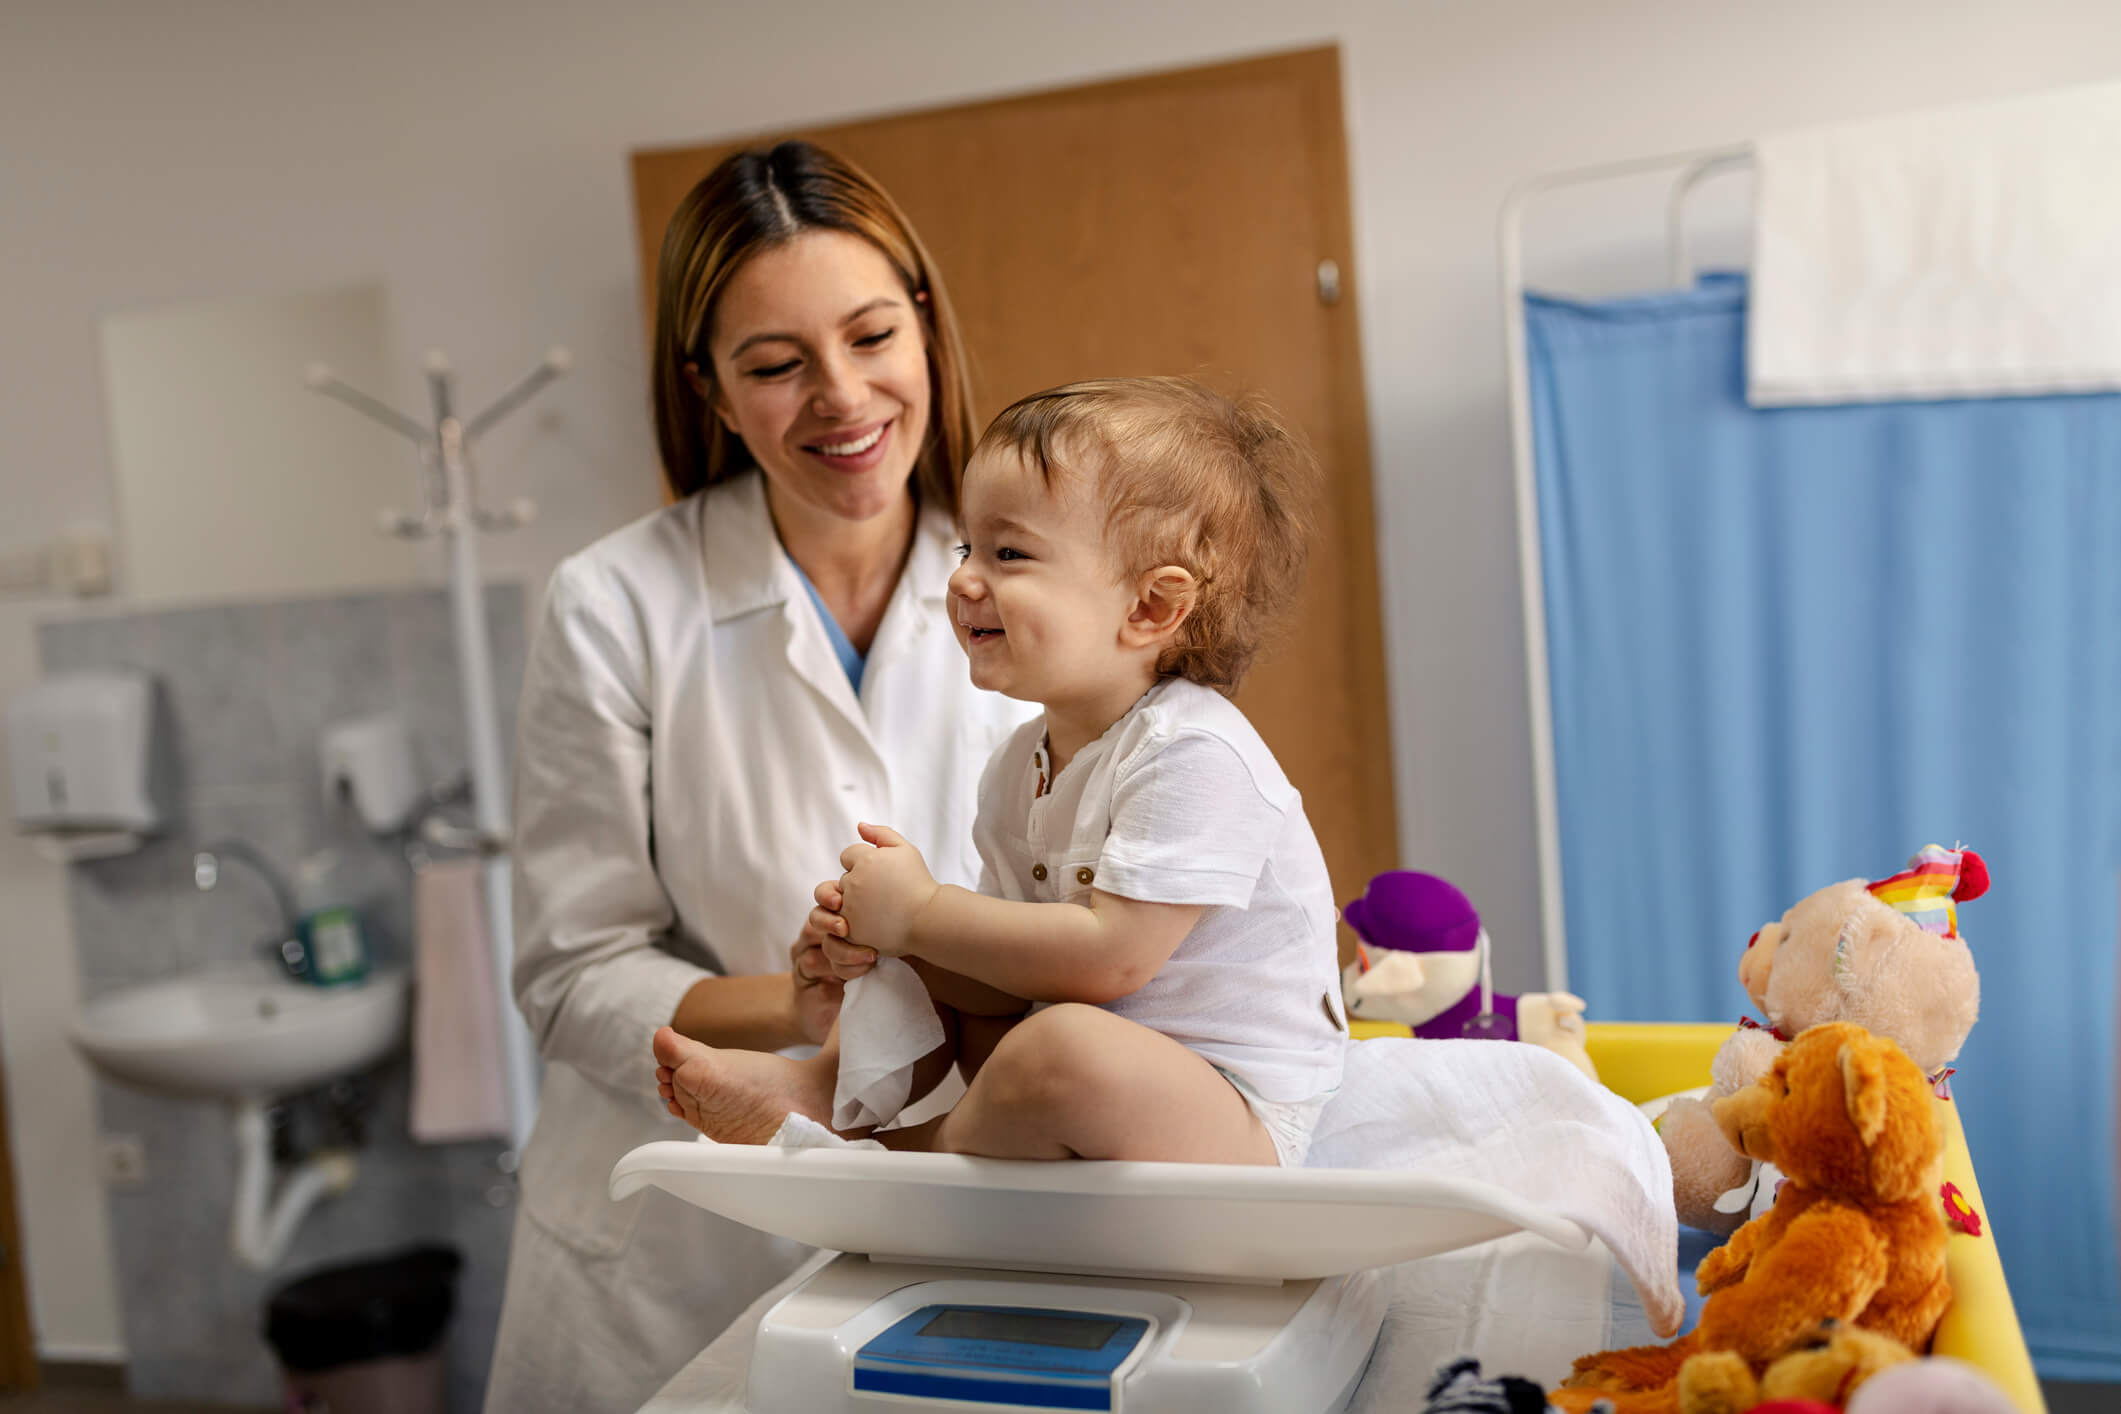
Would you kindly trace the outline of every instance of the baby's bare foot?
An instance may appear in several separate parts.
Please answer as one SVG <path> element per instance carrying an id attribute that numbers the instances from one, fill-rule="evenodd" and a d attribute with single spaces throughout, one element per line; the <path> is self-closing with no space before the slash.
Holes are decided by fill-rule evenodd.
<path id="1" fill-rule="evenodd" d="M 766 1144 L 791 1112 L 830 1125 L 834 1075 L 829 1068 L 768 1053 L 708 1047 L 665 1026 L 656 1032 L 653 1041 L 659 1092 L 670 1112 L 719 1143 Z"/>

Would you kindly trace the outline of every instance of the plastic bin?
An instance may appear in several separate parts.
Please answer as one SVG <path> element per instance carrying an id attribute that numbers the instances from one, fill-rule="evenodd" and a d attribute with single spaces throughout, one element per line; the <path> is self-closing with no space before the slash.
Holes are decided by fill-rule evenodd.
<path id="1" fill-rule="evenodd" d="M 318 1270 L 279 1289 L 267 1301 L 264 1333 L 283 1370 L 286 1408 L 291 1414 L 443 1414 L 445 1400 L 441 1348 L 453 1307 L 460 1254 L 446 1246 L 426 1245 L 365 1261 Z"/>
<path id="2" fill-rule="evenodd" d="M 1984 1370 L 2024 1414 L 2046 1414 L 2046 1408 L 1994 1243 L 1991 1216 L 1980 1194 L 1957 1105 L 1945 1103 L 1944 1179 L 1956 1185 L 1983 1220 L 1980 1237 L 1953 1231 L 1948 1238 L 1946 1262 L 1954 1297 L 1933 1341 L 1932 1353 L 1957 1357 Z M 1709 1084 L 1711 1059 L 1732 1028 L 1724 1024 L 1593 1022 L 1588 1027 L 1587 1048 L 1603 1082 L 1626 1099 L 1637 1103 Z M 1357 1037 L 1409 1034 L 1407 1028 L 1379 1023 L 1352 1022 L 1351 1029 Z"/>

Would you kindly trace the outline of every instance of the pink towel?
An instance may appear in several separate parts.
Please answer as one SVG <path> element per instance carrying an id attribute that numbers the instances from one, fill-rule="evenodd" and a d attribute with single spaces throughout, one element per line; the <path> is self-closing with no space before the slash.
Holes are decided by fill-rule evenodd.
<path id="1" fill-rule="evenodd" d="M 413 1074 L 409 1128 L 416 1142 L 439 1143 L 508 1138 L 506 1094 L 482 886 L 482 863 L 467 859 L 429 865 L 416 871 L 414 887 L 416 982 L 412 1055 Z"/>

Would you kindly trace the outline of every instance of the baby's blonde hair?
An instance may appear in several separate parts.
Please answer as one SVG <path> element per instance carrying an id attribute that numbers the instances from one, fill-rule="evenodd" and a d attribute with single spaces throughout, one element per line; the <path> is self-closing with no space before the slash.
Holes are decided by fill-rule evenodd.
<path id="1" fill-rule="evenodd" d="M 1156 665 L 1158 672 L 1234 693 L 1272 626 L 1297 596 L 1310 538 L 1318 469 L 1312 454 L 1258 395 L 1232 399 L 1184 377 L 1144 377 L 1082 381 L 1029 395 L 1001 411 L 983 434 L 974 452 L 1014 450 L 1052 486 L 1056 466 L 1083 477 L 1105 499 L 1108 537 L 1128 577 L 1168 564 L 1188 570 L 1197 583 L 1196 603 Z"/>

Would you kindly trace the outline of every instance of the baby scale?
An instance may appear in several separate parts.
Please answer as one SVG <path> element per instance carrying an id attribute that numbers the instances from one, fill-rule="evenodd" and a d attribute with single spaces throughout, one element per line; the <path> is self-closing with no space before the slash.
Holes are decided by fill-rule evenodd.
<path id="1" fill-rule="evenodd" d="M 614 1200 L 650 1186 L 760 1230 L 842 1253 L 766 1313 L 757 1335 L 746 1396 L 749 1414 L 890 1414 L 1093 1410 L 1132 1414 L 1331 1414 L 1344 1408 L 1363 1373 L 1385 1314 L 1385 1287 L 1374 1269 L 1529 1230 L 1574 1250 L 1589 1243 L 1585 1230 L 1486 1183 L 1434 1173 L 1123 1162 L 1024 1162 L 861 1149 L 734 1146 L 702 1141 L 649 1143 L 623 1157 L 610 1179 Z"/>

